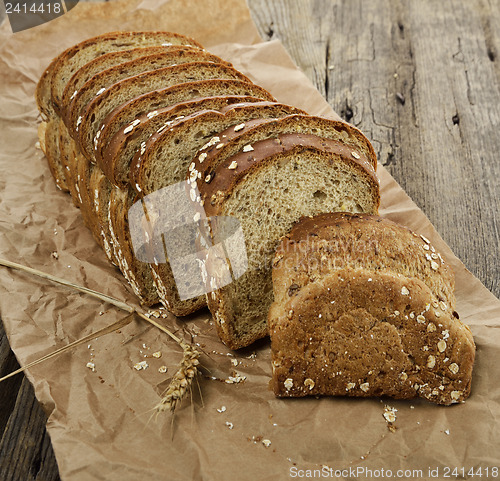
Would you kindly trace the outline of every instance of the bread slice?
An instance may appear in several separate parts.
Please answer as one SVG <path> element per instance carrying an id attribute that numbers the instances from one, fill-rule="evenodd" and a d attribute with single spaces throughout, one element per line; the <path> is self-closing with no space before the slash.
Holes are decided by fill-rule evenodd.
<path id="1" fill-rule="evenodd" d="M 56 183 L 56 186 L 63 191 L 68 191 L 69 189 L 68 183 L 66 179 L 66 173 L 61 161 L 59 144 L 60 136 L 59 126 L 60 118 L 54 115 L 45 122 L 43 122 L 45 128 L 39 130 L 39 134 L 43 135 L 43 143 L 45 147 L 44 152 L 47 158 L 50 171 Z"/>
<path id="2" fill-rule="evenodd" d="M 59 109 L 66 84 L 80 67 L 99 56 L 112 51 L 126 50 L 137 47 L 169 45 L 185 45 L 203 48 L 199 43 L 192 39 L 175 33 L 151 31 L 147 32 L 115 32 L 107 33 L 86 40 L 69 48 L 59 55 L 47 69 L 40 81 L 36 94 L 41 110 L 50 115 L 51 110 L 50 102 L 54 111 L 60 113 Z"/>
<path id="3" fill-rule="evenodd" d="M 167 54 L 171 51 L 185 48 L 191 50 L 195 50 L 195 47 L 167 46 L 152 46 L 141 48 L 133 48 L 129 50 L 115 51 L 100 56 L 83 65 L 80 69 L 75 72 L 65 86 L 61 101 L 61 112 L 65 112 L 76 95 L 83 85 L 91 78 L 95 75 L 105 70 L 127 62 L 152 55 Z M 197 49 L 201 55 L 211 56 L 205 50 Z M 217 63 L 228 63 L 217 57 L 212 55 Z"/>
<path id="4" fill-rule="evenodd" d="M 375 273 L 386 272 L 422 280 L 430 290 L 435 299 L 452 315 L 455 308 L 454 283 L 454 273 L 449 265 L 426 238 L 418 235 L 407 228 L 382 217 L 360 214 L 338 213 L 327 213 L 303 219 L 283 238 L 276 254 L 276 260 L 273 268 L 274 292 L 286 293 L 293 286 L 292 290 L 299 290 L 310 282 L 338 269 L 348 268 L 369 270 Z M 274 299 L 282 303 L 289 296 L 282 297 Z"/>
<path id="5" fill-rule="evenodd" d="M 141 148 L 141 144 L 144 148 L 148 139 L 159 130 L 165 128 L 184 117 L 203 110 L 220 110 L 230 105 L 246 102 L 261 102 L 260 98 L 241 96 L 222 96 L 197 98 L 145 113 L 137 117 L 129 124 L 121 128 L 111 139 L 104 150 L 98 142 L 98 149 L 96 153 L 96 161 L 110 181 L 121 188 L 126 188 L 129 184 L 129 169 L 134 156 Z M 102 157 L 99 153 L 103 150 Z"/>
<path id="6" fill-rule="evenodd" d="M 135 200 L 136 195 L 131 188 L 125 191 L 113 186 L 109 197 L 108 218 L 109 229 L 115 257 L 121 271 L 142 303 L 149 306 L 156 304 L 160 301 L 157 290 L 154 285 L 150 265 L 139 261 L 131 248 L 130 234 L 128 224 L 128 210 Z"/>
<path id="7" fill-rule="evenodd" d="M 119 266 L 119 262 L 115 252 L 116 246 L 113 245 L 113 240 L 111 236 L 109 224 L 109 202 L 111 191 L 113 186 L 98 167 L 94 166 L 91 172 L 89 182 L 89 191 L 92 197 L 93 201 L 90 207 L 90 214 L 97 220 L 93 225 L 94 230 L 93 235 L 101 238 L 101 243 L 108 258 L 112 264 Z"/>
<path id="8" fill-rule="evenodd" d="M 277 118 L 296 113 L 304 113 L 299 109 L 283 104 L 267 101 L 251 103 L 230 105 L 220 111 L 210 110 L 199 112 L 184 118 L 154 134 L 146 143 L 134 159 L 130 171 L 130 177 L 131 183 L 135 189 L 145 195 L 154 192 L 160 188 L 185 180 L 188 168 L 196 152 L 221 131 L 231 126 L 255 119 Z"/>
<path id="9" fill-rule="evenodd" d="M 276 119 L 271 119 L 265 122 L 244 122 L 226 129 L 217 134 L 215 138 L 193 158 L 194 169 L 200 173 L 198 182 L 199 186 L 207 178 L 213 178 L 213 173 L 218 165 L 245 148 L 250 149 L 253 143 L 266 139 L 275 138 L 282 134 L 299 133 L 320 136 L 326 139 L 339 140 L 352 147 L 351 154 L 354 159 L 366 157 L 375 169 L 377 165 L 376 155 L 370 143 L 360 131 L 346 123 L 319 117 L 298 114 Z"/>
<path id="10" fill-rule="evenodd" d="M 95 155 L 97 159 L 103 158 L 103 151 L 120 129 L 128 127 L 139 115 L 150 113 L 177 103 L 197 98 L 231 95 L 238 95 L 258 98 L 269 101 L 275 101 L 274 97 L 264 89 L 254 84 L 239 80 L 229 79 L 209 79 L 182 83 L 174 86 L 148 92 L 118 106 L 109 113 L 103 122 L 104 126 L 98 140 L 98 150 Z"/>
<path id="11" fill-rule="evenodd" d="M 195 62 L 209 62 L 231 66 L 225 62 L 221 61 L 218 57 L 198 48 L 179 46 L 175 47 L 170 47 L 161 52 L 137 58 L 133 60 L 116 65 L 99 72 L 87 80 L 73 96 L 68 106 L 67 110 L 62 112 L 64 118 L 67 125 L 76 130 L 77 120 L 91 100 L 104 92 L 106 88 L 126 78 L 134 76 L 148 71 L 152 71 L 171 66 Z M 75 74 L 80 76 L 80 70 Z"/>
<path id="12" fill-rule="evenodd" d="M 194 62 L 162 68 L 127 78 L 112 85 L 90 102 L 83 115 L 78 118 L 75 129 L 79 134 L 79 142 L 82 152 L 91 161 L 93 157 L 94 146 L 100 136 L 96 135 L 102 127 L 102 122 L 115 107 L 144 93 L 162 88 L 189 81 L 211 78 L 229 78 L 247 81 L 247 77 L 227 65 L 207 62 Z"/>
<path id="13" fill-rule="evenodd" d="M 271 272 L 271 263 L 280 238 L 289 231 L 294 222 L 303 216 L 342 210 L 353 212 L 377 213 L 380 199 L 378 181 L 372 163 L 359 153 L 359 159 L 352 156 L 352 147 L 340 140 L 325 139 L 309 134 L 285 134 L 273 139 L 268 139 L 253 143 L 251 149 L 243 149 L 217 166 L 210 178 L 199 184 L 201 199 L 207 216 L 234 216 L 240 221 L 245 239 L 248 268 L 243 275 L 228 285 L 212 292 L 207 296 L 208 306 L 215 319 L 219 338 L 232 349 L 244 347 L 267 334 L 267 312 L 273 300 Z"/>
<path id="14" fill-rule="evenodd" d="M 295 397 L 311 395 L 368 396 L 388 396 L 405 399 L 422 397 L 434 402 L 447 405 L 465 400 L 470 392 L 472 371 L 475 355 L 475 345 L 470 330 L 441 305 L 424 282 L 385 270 L 380 271 L 346 267 L 337 269 L 312 281 L 304 287 L 283 292 L 280 272 L 274 276 L 279 285 L 275 292 L 276 300 L 269 311 L 269 325 L 272 347 L 273 388 L 276 395 L 282 397 Z"/>

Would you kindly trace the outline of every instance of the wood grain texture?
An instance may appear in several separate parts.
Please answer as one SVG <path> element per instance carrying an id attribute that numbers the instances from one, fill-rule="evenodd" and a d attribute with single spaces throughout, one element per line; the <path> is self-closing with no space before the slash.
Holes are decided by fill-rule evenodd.
<path id="1" fill-rule="evenodd" d="M 496 296 L 500 296 L 499 254 L 500 172 L 500 136 L 497 131 L 500 123 L 500 5 L 496 0 L 401 1 L 397 0 L 247 0 L 254 19 L 263 38 L 279 38 L 296 62 L 340 115 L 360 128 L 372 141 L 380 161 L 424 212 L 460 259 Z M 57 466 L 44 426 L 47 419 L 35 400 L 30 384 L 21 375 L 2 385 L 0 391 L 0 480 L 58 480 Z M 16 368 L 16 362 L 0 327 L 0 375 Z M 0 22 L 2 17 L 3 4 L 0 8 Z"/>

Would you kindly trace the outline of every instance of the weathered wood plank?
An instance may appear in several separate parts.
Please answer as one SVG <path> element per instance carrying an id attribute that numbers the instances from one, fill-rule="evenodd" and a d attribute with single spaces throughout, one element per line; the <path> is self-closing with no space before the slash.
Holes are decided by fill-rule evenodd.
<path id="1" fill-rule="evenodd" d="M 12 412 L 0 441 L 0 480 L 46 481 L 59 480 L 58 470 L 51 444 L 45 427 L 46 417 L 34 396 L 33 388 L 28 380 L 24 377 Z"/>
<path id="2" fill-rule="evenodd" d="M 500 7 L 498 2 L 483 0 L 460 0 L 444 2 L 401 2 L 389 0 L 361 1 L 319 0 L 315 1 L 293 0 L 251 0 L 250 7 L 261 34 L 268 38 L 279 38 L 297 63 L 325 96 L 339 114 L 363 130 L 372 141 L 381 161 L 405 190 L 427 215 L 450 246 L 472 272 L 496 295 L 500 297 L 500 278 L 498 274 L 500 191 L 500 163 L 498 159 L 500 140 L 497 131 L 500 120 L 500 68 L 498 56 L 500 41 Z"/>

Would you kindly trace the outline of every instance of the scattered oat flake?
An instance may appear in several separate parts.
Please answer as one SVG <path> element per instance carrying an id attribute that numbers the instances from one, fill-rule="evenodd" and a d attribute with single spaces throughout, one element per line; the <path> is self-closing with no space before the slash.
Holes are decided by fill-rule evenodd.
<path id="1" fill-rule="evenodd" d="M 434 270 L 438 270 L 439 266 L 439 264 L 437 262 L 433 261 L 431 261 L 431 268 Z"/>
<path id="2" fill-rule="evenodd" d="M 450 435 L 450 430 L 448 429 L 443 432 L 447 435 Z"/>
<path id="3" fill-rule="evenodd" d="M 137 363 L 133 366 L 134 368 L 134 369 L 138 371 L 147 369 L 149 366 L 150 365 L 146 362 L 148 361 L 142 361 Z"/>
<path id="4" fill-rule="evenodd" d="M 308 390 L 312 390 L 314 388 L 315 384 L 314 380 L 310 379 L 312 378 L 308 378 L 304 380 L 304 385 L 310 389 Z"/>
<path id="5" fill-rule="evenodd" d="M 167 372 L 167 366 L 161 366 L 158 370 L 159 373 L 163 373 L 162 374 Z"/>
<path id="6" fill-rule="evenodd" d="M 95 372 L 96 371 L 95 364 L 96 363 L 90 362 L 89 361 L 86 365 L 87 369 L 88 368 L 93 372 Z"/>
<path id="7" fill-rule="evenodd" d="M 364 382 L 366 383 L 360 384 L 360 389 L 365 392 L 368 392 L 369 388 L 369 384 L 368 382 Z"/>
<path id="8" fill-rule="evenodd" d="M 221 406 L 221 408 L 219 408 L 218 407 L 217 412 L 222 413 L 226 411 L 226 406 L 222 405 L 224 406 Z"/>
<path id="9" fill-rule="evenodd" d="M 360 159 L 360 155 L 357 152 L 353 151 L 352 153 L 351 151 L 351 155 L 356 159 Z"/>
<path id="10" fill-rule="evenodd" d="M 404 295 L 409 295 L 409 291 L 407 287 L 405 286 L 403 286 L 401 290 L 401 294 Z"/>
<path id="11" fill-rule="evenodd" d="M 241 130 L 245 127 L 245 123 L 241 123 L 241 124 L 236 125 L 233 130 L 236 132 Z"/>
<path id="12" fill-rule="evenodd" d="M 383 415 L 385 419 L 388 423 L 394 423 L 396 420 L 396 415 L 397 409 L 393 407 L 387 405 L 384 407 L 384 411 Z"/>
<path id="13" fill-rule="evenodd" d="M 284 382 L 284 387 L 288 390 L 292 388 L 293 386 L 293 380 L 291 378 L 287 378 Z"/>
<path id="14" fill-rule="evenodd" d="M 58 253 L 56 252 L 58 251 L 55 251 L 51 253 L 51 255 L 54 259 L 58 259 L 59 257 Z"/>
<path id="15" fill-rule="evenodd" d="M 255 149 L 251 146 L 253 145 L 247 144 L 249 145 L 245 145 L 242 150 L 244 152 L 249 152 L 254 150 Z"/>
<path id="16" fill-rule="evenodd" d="M 238 166 L 237 162 L 236 161 L 232 161 L 230 165 L 229 164 L 228 169 L 233 170 L 237 168 Z"/>
<path id="17" fill-rule="evenodd" d="M 157 351 L 152 354 L 154 358 L 160 358 L 162 356 L 162 352 L 161 351 Z"/>
<path id="18" fill-rule="evenodd" d="M 267 449 L 271 444 L 271 441 L 268 439 L 264 439 L 263 438 L 262 443 Z"/>
<path id="19" fill-rule="evenodd" d="M 237 366 L 238 364 L 238 360 L 236 359 L 231 359 L 231 363 L 233 366 Z"/>
<path id="20" fill-rule="evenodd" d="M 230 429 L 233 429 L 234 425 L 233 427 L 233 423 L 227 421 L 225 422 L 226 426 Z"/>

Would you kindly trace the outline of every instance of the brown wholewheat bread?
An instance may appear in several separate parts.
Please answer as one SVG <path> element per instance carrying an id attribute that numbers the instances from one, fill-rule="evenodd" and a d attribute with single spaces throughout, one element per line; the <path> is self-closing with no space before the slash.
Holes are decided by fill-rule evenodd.
<path id="1" fill-rule="evenodd" d="M 126 78 L 167 67 L 177 65 L 195 62 L 209 62 L 228 66 L 230 68 L 230 64 L 222 61 L 216 56 L 210 54 L 203 50 L 197 48 L 181 46 L 170 47 L 162 52 L 140 57 L 108 68 L 97 73 L 87 80 L 73 96 L 66 109 L 67 110 L 62 112 L 63 117 L 67 125 L 76 129 L 77 120 L 83 112 L 88 103 L 94 98 L 103 93 L 106 88 Z M 80 71 L 77 71 L 76 75 L 80 75 Z"/>
<path id="2" fill-rule="evenodd" d="M 111 182 L 123 188 L 129 185 L 129 171 L 131 162 L 136 153 L 145 145 L 148 139 L 159 130 L 167 128 L 177 120 L 202 110 L 219 110 L 230 105 L 245 102 L 261 102 L 260 98 L 238 95 L 240 96 L 221 96 L 197 98 L 165 107 L 153 110 L 136 117 L 131 123 L 124 126 L 113 136 L 101 155 L 100 154 L 101 144 L 96 154 L 96 161 Z"/>
<path id="3" fill-rule="evenodd" d="M 178 34 L 167 32 L 144 31 L 146 32 L 110 32 L 86 40 L 67 49 L 57 57 L 42 76 L 35 95 L 42 111 L 48 116 L 54 109 L 58 114 L 63 92 L 66 84 L 78 69 L 90 61 L 99 56 L 112 51 L 127 50 L 138 47 L 169 45 L 187 45 L 202 48 L 200 44 L 194 40 Z M 52 108 L 48 105 L 52 104 Z"/>
<path id="4" fill-rule="evenodd" d="M 99 138 L 98 132 L 103 128 L 102 123 L 108 114 L 116 107 L 144 93 L 184 82 L 212 78 L 226 78 L 244 80 L 249 80 L 245 76 L 234 69 L 223 64 L 216 64 L 208 62 L 193 62 L 190 63 L 167 67 L 133 76 L 125 79 L 112 85 L 89 103 L 83 114 L 77 119 L 78 139 L 83 154 L 92 161 L 94 148 Z"/>
<path id="5" fill-rule="evenodd" d="M 275 292 L 276 299 L 269 311 L 269 325 L 272 347 L 273 387 L 276 395 L 282 397 L 298 397 L 310 395 L 369 396 L 390 396 L 396 398 L 422 397 L 434 402 L 447 405 L 465 400 L 470 392 L 472 371 L 475 355 L 475 345 L 470 330 L 447 309 L 443 308 L 424 282 L 414 277 L 410 278 L 386 270 L 378 271 L 363 269 L 339 268 L 312 281 L 300 289 L 285 292 L 279 287 Z"/>
<path id="6" fill-rule="evenodd" d="M 230 105 L 220 111 L 210 110 L 196 113 L 181 119 L 166 129 L 154 134 L 135 157 L 130 168 L 130 181 L 133 187 L 145 195 L 154 192 L 160 188 L 185 180 L 191 160 L 198 150 L 219 132 L 231 126 L 254 119 L 263 119 L 283 117 L 295 113 L 304 113 L 300 109 L 284 104 L 264 101 L 260 102 Z"/>
<path id="7" fill-rule="evenodd" d="M 209 79 L 182 83 L 170 87 L 148 92 L 118 106 L 110 112 L 102 123 L 104 127 L 98 140 L 98 149 L 95 153 L 98 163 L 103 157 L 104 151 L 114 137 L 122 128 L 126 128 L 138 117 L 156 110 L 169 107 L 176 103 L 198 98 L 231 95 L 236 95 L 259 98 L 262 100 L 275 101 L 274 97 L 264 89 L 254 84 L 239 80 L 229 79 Z"/>
<path id="8" fill-rule="evenodd" d="M 124 50 L 109 52 L 94 59 L 84 65 L 75 72 L 65 86 L 61 100 L 61 112 L 65 112 L 73 99 L 84 84 L 95 75 L 110 68 L 136 59 L 153 55 L 167 53 L 170 51 L 184 48 L 194 50 L 196 47 L 168 46 L 151 46 L 142 48 L 141 47 Z M 210 55 L 206 51 L 199 49 L 200 54 Z M 217 58 L 217 63 L 226 63 L 218 57 L 211 56 Z"/>
<path id="9" fill-rule="evenodd" d="M 58 113 L 60 113 L 59 103 L 52 91 L 56 91 L 62 95 L 67 81 L 74 72 L 91 60 L 108 52 L 125 50 L 140 46 L 145 47 L 149 46 L 186 45 L 202 48 L 200 44 L 195 41 L 184 36 L 167 32 L 110 32 L 84 41 L 67 49 L 55 58 L 43 73 L 37 85 L 35 92 L 35 98 L 43 120 L 50 123 L 47 132 L 51 147 L 47 153 L 50 168 L 58 187 L 62 190 L 68 190 L 63 169 L 60 163 L 58 139 L 60 138 Z"/>
<path id="10" fill-rule="evenodd" d="M 208 216 L 234 216 L 240 221 L 245 239 L 248 268 L 244 274 L 230 284 L 212 292 L 207 297 L 208 306 L 215 319 L 219 338 L 232 349 L 244 347 L 267 334 L 267 312 L 273 299 L 271 272 L 271 262 L 280 238 L 289 231 L 294 222 L 303 216 L 341 210 L 377 214 L 380 199 L 378 182 L 372 162 L 359 153 L 357 158 L 352 156 L 352 147 L 339 140 L 325 139 L 309 134 L 285 134 L 276 139 L 268 139 L 253 143 L 251 150 L 243 148 L 240 152 L 219 164 L 208 181 L 199 184 L 202 203 Z"/>
<path id="11" fill-rule="evenodd" d="M 274 291 L 281 293 L 288 291 L 293 284 L 292 290 L 299 290 L 310 282 L 336 270 L 345 268 L 364 269 L 379 272 L 384 271 L 409 277 L 415 277 L 423 281 L 430 289 L 434 297 L 452 313 L 455 309 L 454 284 L 454 275 L 450 266 L 425 237 L 420 236 L 403 226 L 379 216 L 345 213 L 326 213 L 303 219 L 283 238 L 277 251 L 273 269 L 273 281 Z M 275 298 L 279 302 L 283 302 L 288 296 Z"/>

